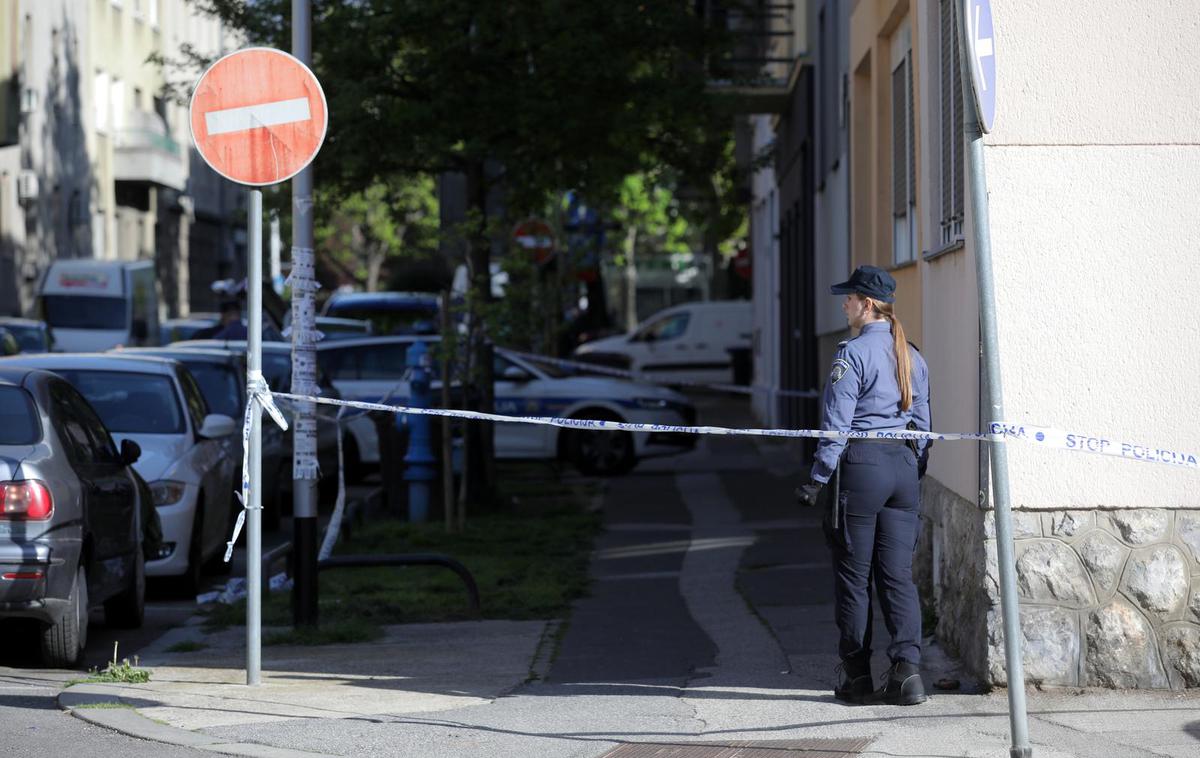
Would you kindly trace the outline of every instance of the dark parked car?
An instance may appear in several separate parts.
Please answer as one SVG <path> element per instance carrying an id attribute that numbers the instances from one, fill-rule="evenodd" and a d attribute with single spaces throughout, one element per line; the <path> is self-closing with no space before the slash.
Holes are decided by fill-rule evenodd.
<path id="1" fill-rule="evenodd" d="M 41 621 L 41 651 L 45 664 L 65 668 L 78 664 L 87 641 L 89 608 L 102 604 L 109 625 L 136 627 L 143 621 L 145 582 L 144 524 L 155 517 L 148 486 L 131 468 L 141 453 L 138 444 L 125 440 L 119 449 L 91 405 L 68 383 L 54 374 L 34 369 L 0 367 L 0 619 L 22 617 Z"/>

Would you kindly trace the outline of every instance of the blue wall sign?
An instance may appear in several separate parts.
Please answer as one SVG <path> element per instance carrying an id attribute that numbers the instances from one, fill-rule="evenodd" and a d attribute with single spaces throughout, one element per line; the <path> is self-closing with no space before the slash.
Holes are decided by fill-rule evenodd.
<path id="1" fill-rule="evenodd" d="M 978 116 L 982 130 L 988 134 L 992 129 L 995 113 L 996 73 L 994 29 L 990 0 L 963 0 L 960 7 L 965 16 L 966 56 Z"/>

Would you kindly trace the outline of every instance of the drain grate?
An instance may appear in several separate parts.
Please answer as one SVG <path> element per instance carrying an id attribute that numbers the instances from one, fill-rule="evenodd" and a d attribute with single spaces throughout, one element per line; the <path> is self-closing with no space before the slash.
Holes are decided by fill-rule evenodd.
<path id="1" fill-rule="evenodd" d="M 601 758 L 842 758 L 858 755 L 870 745 L 874 738 L 863 737 L 842 739 L 806 739 L 779 741 L 742 741 L 722 743 L 659 742 L 626 744 L 604 754 Z"/>

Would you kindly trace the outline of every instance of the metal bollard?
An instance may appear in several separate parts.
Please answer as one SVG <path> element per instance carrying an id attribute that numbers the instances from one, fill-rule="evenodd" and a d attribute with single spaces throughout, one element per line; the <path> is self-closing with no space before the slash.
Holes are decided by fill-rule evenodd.
<path id="1" fill-rule="evenodd" d="M 431 483 L 435 476 L 430 417 L 425 415 L 411 415 L 407 420 L 409 430 L 408 451 L 404 459 L 405 467 L 404 479 L 409 483 L 408 513 L 410 522 L 422 523 L 428 520 L 431 496 Z M 409 406 L 416 408 L 431 408 L 432 401 L 429 352 L 423 342 L 416 342 L 406 351 L 406 365 L 411 369 Z"/>

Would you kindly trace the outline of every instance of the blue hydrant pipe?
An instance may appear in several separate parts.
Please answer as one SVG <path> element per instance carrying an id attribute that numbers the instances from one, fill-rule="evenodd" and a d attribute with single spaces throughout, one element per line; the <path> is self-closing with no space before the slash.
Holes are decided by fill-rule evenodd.
<path id="1" fill-rule="evenodd" d="M 408 450 L 404 459 L 405 469 L 404 478 L 409 484 L 408 510 L 409 522 L 422 523 L 428 520 L 431 497 L 431 483 L 435 476 L 435 459 L 432 452 L 430 417 L 425 415 L 411 415 L 406 419 L 409 429 Z M 430 408 L 432 400 L 430 366 L 431 362 L 427 347 L 423 342 L 414 342 L 406 352 L 406 365 L 411 369 L 409 406 L 416 408 Z"/>

